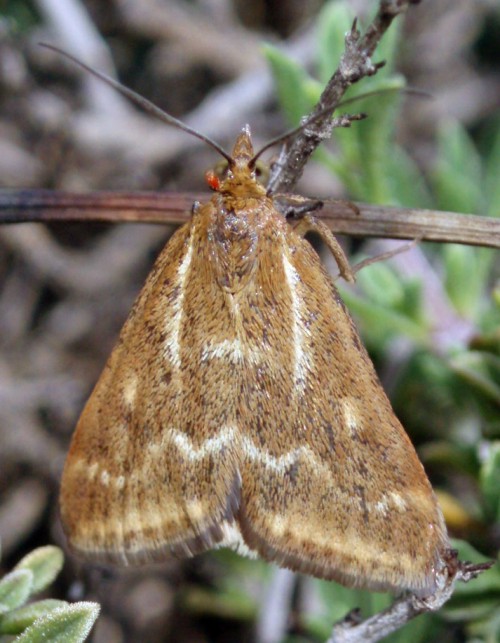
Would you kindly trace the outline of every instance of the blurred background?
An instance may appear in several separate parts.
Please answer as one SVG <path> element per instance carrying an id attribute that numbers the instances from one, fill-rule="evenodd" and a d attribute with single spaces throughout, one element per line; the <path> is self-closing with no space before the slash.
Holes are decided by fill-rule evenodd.
<path id="1" fill-rule="evenodd" d="M 0 1 L 0 187 L 9 189 L 202 191 L 204 171 L 218 160 L 211 149 L 139 112 L 112 90 L 36 43 L 52 42 L 118 79 L 166 110 L 229 148 L 244 123 L 250 123 L 256 148 L 294 124 L 313 105 L 336 66 L 343 48 L 343 36 L 356 15 L 366 27 L 379 4 L 372 0 L 335 1 L 259 0 L 250 4 L 236 0 L 85 0 Z M 0 531 L 3 574 L 34 547 L 50 543 L 65 547 L 57 510 L 58 482 L 74 425 L 156 256 L 173 230 L 165 225 L 50 224 L 0 227 Z M 497 559 L 500 541 L 500 294 L 498 254 L 491 250 L 424 244 L 392 260 L 361 271 L 356 288 L 341 287 L 396 410 L 416 447 L 438 494 L 451 533 L 464 559 Z M 352 94 L 406 84 L 429 92 L 433 98 L 423 99 L 397 92 L 381 94 L 348 107 L 349 111 L 366 111 L 370 118 L 336 134 L 311 161 L 297 189 L 299 194 L 500 216 L 500 8 L 496 0 L 422 2 L 392 26 L 374 60 L 388 60 L 383 72 L 353 88 Z M 385 606 L 389 598 L 289 574 L 224 551 L 191 560 L 131 571 L 86 566 L 68 554 L 64 568 L 49 594 L 60 599 L 98 601 L 103 609 L 91 639 L 98 642 L 324 641 L 333 621 L 360 606 L 365 616 Z M 445 610 L 418 619 L 388 641 L 500 641 L 500 570 L 498 565 L 476 582 L 459 588 Z M 352 259 L 390 248 L 390 242 L 344 241 Z"/>

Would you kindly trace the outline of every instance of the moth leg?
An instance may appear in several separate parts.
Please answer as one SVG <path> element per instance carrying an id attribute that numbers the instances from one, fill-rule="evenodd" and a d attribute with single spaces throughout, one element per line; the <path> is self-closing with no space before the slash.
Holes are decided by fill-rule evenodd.
<path id="1" fill-rule="evenodd" d="M 316 199 L 305 198 L 299 195 L 282 194 L 273 195 L 278 209 L 287 219 L 300 219 L 310 212 L 317 210 L 323 207 L 323 201 Z"/>
<path id="2" fill-rule="evenodd" d="M 348 208 L 357 216 L 361 216 L 361 212 L 358 206 L 353 202 L 349 200 L 345 199 L 328 199 L 329 203 L 334 204 L 338 204 Z"/>
<path id="3" fill-rule="evenodd" d="M 372 257 L 367 258 L 353 265 L 352 268 L 353 273 L 355 274 L 365 267 L 372 264 L 387 260 L 410 250 L 416 246 L 422 239 L 420 236 L 410 241 L 402 244 L 395 248 Z"/>
<path id="4" fill-rule="evenodd" d="M 305 214 L 321 208 L 325 205 L 324 201 L 296 195 L 278 193 L 273 196 L 279 211 L 287 218 L 299 219 Z M 359 207 L 352 201 L 344 199 L 328 199 L 328 203 L 340 205 L 351 210 L 358 217 L 361 213 Z"/>
<path id="5" fill-rule="evenodd" d="M 333 255 L 337 264 L 341 275 L 347 282 L 354 283 L 355 280 L 354 273 L 342 248 L 332 232 L 324 222 L 309 214 L 304 214 L 294 227 L 294 231 L 299 235 L 304 236 L 309 232 L 315 232 L 321 237 Z"/>

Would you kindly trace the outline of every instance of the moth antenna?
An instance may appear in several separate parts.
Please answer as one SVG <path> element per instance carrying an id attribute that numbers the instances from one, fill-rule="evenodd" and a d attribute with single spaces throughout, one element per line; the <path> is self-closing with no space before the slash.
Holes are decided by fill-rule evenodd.
<path id="1" fill-rule="evenodd" d="M 432 98 L 432 96 L 429 92 L 413 87 L 410 86 L 406 87 L 388 87 L 363 93 L 347 99 L 340 102 L 335 109 L 337 109 L 344 106 L 369 97 L 384 94 L 399 92 L 406 94 L 414 95 L 423 98 Z"/>
<path id="2" fill-rule="evenodd" d="M 334 111 L 339 108 L 371 96 L 399 91 L 427 98 L 432 97 L 429 93 L 419 89 L 410 87 L 404 88 L 393 87 L 370 91 L 342 101 L 334 107 L 329 106 L 323 109 L 319 112 L 297 126 L 276 137 L 264 145 L 254 156 L 249 163 L 249 167 L 253 167 L 260 156 L 271 147 L 283 142 L 304 130 L 308 126 L 326 114 Z M 358 120 L 368 117 L 364 113 Z"/>
<path id="3" fill-rule="evenodd" d="M 47 43 L 39 43 L 39 45 L 55 52 L 65 57 L 89 73 L 106 83 L 146 112 L 152 115 L 161 121 L 167 124 L 183 131 L 205 142 L 227 160 L 230 166 L 234 165 L 234 161 L 230 154 L 225 151 L 221 146 L 211 139 L 166 112 L 155 105 L 150 101 L 122 84 L 118 81 L 101 72 L 94 69 L 64 50 Z"/>
<path id="4" fill-rule="evenodd" d="M 249 162 L 249 167 L 253 167 L 260 156 L 271 147 L 283 142 L 304 130 L 307 127 L 326 114 L 331 113 L 339 107 L 343 106 L 347 101 L 345 101 L 334 107 L 330 106 L 323 109 L 319 112 L 310 117 L 299 125 L 272 139 L 259 150 Z M 368 115 L 362 115 L 363 119 Z M 351 101 L 355 99 L 348 99 Z"/>

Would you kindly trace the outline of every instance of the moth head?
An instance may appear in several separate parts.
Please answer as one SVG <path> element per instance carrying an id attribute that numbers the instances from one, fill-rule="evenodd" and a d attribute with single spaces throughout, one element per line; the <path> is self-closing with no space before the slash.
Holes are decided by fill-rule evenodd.
<path id="1" fill-rule="evenodd" d="M 235 166 L 249 166 L 253 159 L 254 155 L 254 151 L 251 136 L 250 126 L 247 123 L 237 138 L 232 151 L 232 156 Z"/>
<path id="2" fill-rule="evenodd" d="M 231 155 L 232 159 L 231 162 L 226 159 L 222 159 L 212 168 L 206 172 L 205 178 L 210 188 L 216 191 L 220 191 L 223 185 L 226 180 L 233 181 L 236 176 L 245 177 L 258 182 L 261 186 L 265 187 L 269 176 L 269 169 L 267 164 L 260 160 L 254 160 L 254 151 L 251 139 L 250 128 L 246 124 L 236 141 Z"/>
<path id="3" fill-rule="evenodd" d="M 266 164 L 255 158 L 254 150 L 251 138 L 250 128 L 247 124 L 242 130 L 235 143 L 232 152 L 230 160 L 225 158 L 217 163 L 213 168 L 206 172 L 205 177 L 210 188 L 217 191 L 222 191 L 229 188 L 234 189 L 235 185 L 244 184 L 248 187 L 253 182 L 263 187 L 267 183 L 268 171 Z"/>

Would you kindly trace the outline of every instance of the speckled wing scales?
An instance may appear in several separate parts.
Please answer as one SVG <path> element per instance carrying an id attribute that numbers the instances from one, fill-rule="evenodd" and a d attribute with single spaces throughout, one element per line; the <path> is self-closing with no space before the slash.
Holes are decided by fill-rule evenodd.
<path id="1" fill-rule="evenodd" d="M 122 331 L 120 339 L 80 418 L 63 474 L 61 489 L 61 516 L 72 547 L 91 558 L 129 563 L 175 555 L 190 556 L 216 546 L 228 545 L 303 572 L 357 586 L 431 593 L 449 546 L 444 522 L 429 482 L 414 449 L 391 408 L 351 320 L 312 247 L 290 227 L 253 176 L 253 152 L 248 129 L 237 138 L 228 172 L 210 203 L 195 208 L 192 221 L 174 235 L 159 258 Z"/>
<path id="2" fill-rule="evenodd" d="M 239 501 L 239 468 L 236 429 L 228 419 L 234 417 L 235 390 L 222 360 L 208 359 L 207 331 L 215 344 L 231 345 L 230 321 L 220 324 L 228 314 L 223 294 L 207 268 L 210 264 L 205 232 L 191 223 L 176 232 L 160 256 L 123 329 L 119 340 L 80 418 L 66 463 L 61 484 L 61 513 L 64 527 L 73 548 L 90 558 L 125 563 L 141 562 L 172 555 L 192 555 L 214 546 L 226 537 L 227 520 L 231 518 Z"/>
<path id="3" fill-rule="evenodd" d="M 424 592 L 433 589 L 436 569 L 448 544 L 444 523 L 431 488 L 410 440 L 397 420 L 349 316 L 311 246 L 290 230 L 285 237 L 262 254 L 270 264 L 262 265 L 251 293 L 240 309 L 254 335 L 264 334 L 264 342 L 257 367 L 246 372 L 241 408 L 244 457 L 242 499 L 239 522 L 247 546 L 269 560 L 312 575 L 375 589 L 394 589 L 405 587 Z M 272 320 L 280 319 L 279 328 Z"/>

